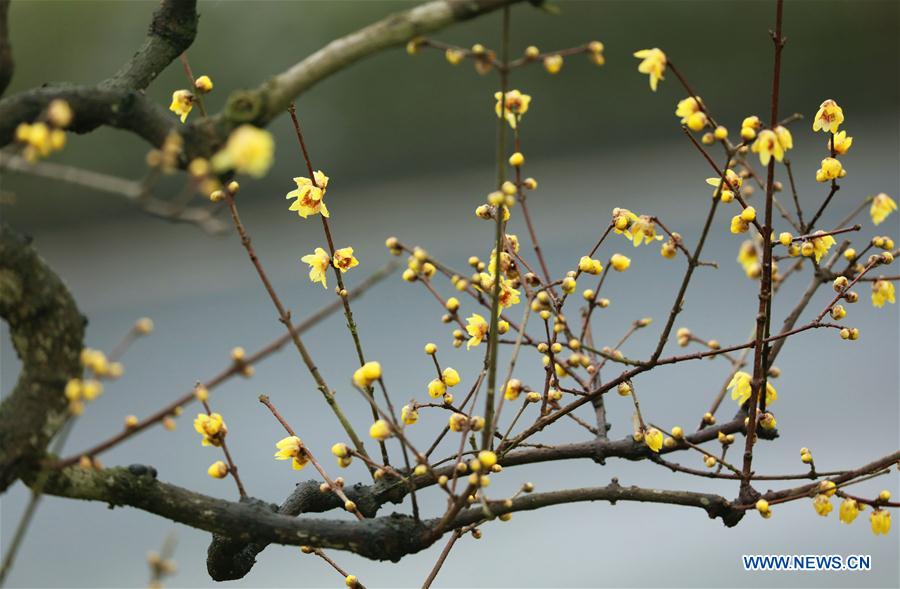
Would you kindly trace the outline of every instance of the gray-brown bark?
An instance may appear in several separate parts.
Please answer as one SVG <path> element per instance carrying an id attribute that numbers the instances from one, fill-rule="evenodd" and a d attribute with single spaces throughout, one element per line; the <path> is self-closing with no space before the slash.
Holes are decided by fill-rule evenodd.
<path id="1" fill-rule="evenodd" d="M 20 476 L 25 467 L 33 467 L 43 454 L 50 439 L 67 418 L 67 402 L 63 393 L 66 382 L 81 373 L 79 357 L 82 346 L 86 320 L 80 313 L 68 289 L 31 246 L 28 239 L 17 234 L 4 224 L 0 224 L 0 315 L 8 323 L 14 347 L 23 364 L 16 386 L 0 405 L 0 493 Z"/>

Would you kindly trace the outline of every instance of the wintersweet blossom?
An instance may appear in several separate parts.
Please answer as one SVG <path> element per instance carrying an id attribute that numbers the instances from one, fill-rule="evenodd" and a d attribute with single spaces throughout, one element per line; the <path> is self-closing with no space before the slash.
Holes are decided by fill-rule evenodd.
<path id="1" fill-rule="evenodd" d="M 736 372 L 727 386 L 727 389 L 731 389 L 731 397 L 741 405 L 747 402 L 750 398 L 752 393 L 751 384 L 752 377 L 748 372 L 741 371 Z M 766 404 L 768 405 L 777 400 L 777 392 L 771 382 L 767 380 L 766 393 Z"/>
<path id="2" fill-rule="evenodd" d="M 739 191 L 742 185 L 742 178 L 731 169 L 727 169 L 725 173 L 725 181 L 723 185 L 721 177 L 706 178 L 706 183 L 714 187 L 713 195 L 720 198 L 725 203 L 731 202 L 734 198 L 734 192 Z M 722 184 L 721 192 L 718 192 L 720 184 Z"/>
<path id="3" fill-rule="evenodd" d="M 546 71 L 551 74 L 555 74 L 560 71 L 563 65 L 563 59 L 562 55 L 555 54 L 555 55 L 548 56 L 543 60 L 543 64 Z"/>
<path id="4" fill-rule="evenodd" d="M 820 230 L 816 232 L 810 241 L 814 247 L 813 254 L 817 263 L 820 262 L 821 258 L 828 252 L 830 248 L 836 244 L 836 241 L 832 235 L 823 235 L 824 232 Z"/>
<path id="5" fill-rule="evenodd" d="M 664 79 L 664 74 L 667 63 L 667 59 L 665 53 L 661 50 L 657 48 L 639 50 L 634 53 L 634 57 L 642 60 L 638 67 L 639 73 L 649 74 L 649 83 L 652 91 L 656 92 L 659 81 Z"/>
<path id="6" fill-rule="evenodd" d="M 353 256 L 354 251 L 352 247 L 346 247 L 335 250 L 333 262 L 334 267 L 339 269 L 343 273 L 356 266 L 360 263 L 354 255 Z"/>
<path id="7" fill-rule="evenodd" d="M 870 214 L 873 224 L 878 225 L 886 219 L 893 211 L 897 210 L 897 204 L 891 197 L 884 193 L 880 193 L 874 197 L 870 209 Z"/>
<path id="8" fill-rule="evenodd" d="M 310 266 L 309 277 L 312 282 L 320 282 L 327 289 L 327 269 L 331 262 L 330 255 L 322 248 L 318 246 L 312 254 L 308 254 L 302 257 L 300 260 Z"/>
<path id="9" fill-rule="evenodd" d="M 370 386 L 383 375 L 380 363 L 376 361 L 369 361 L 364 364 L 354 372 L 353 379 L 354 384 L 362 389 Z"/>
<path id="10" fill-rule="evenodd" d="M 306 466 L 309 461 L 309 455 L 301 439 L 295 436 L 287 436 L 275 444 L 278 450 L 274 455 L 276 460 L 291 460 L 293 469 L 300 470 Z"/>
<path id="11" fill-rule="evenodd" d="M 839 517 L 840 521 L 846 524 L 852 523 L 858 515 L 860 510 L 859 505 L 854 499 L 846 498 L 841 504 L 839 508 Z"/>
<path id="12" fill-rule="evenodd" d="M 870 522 L 872 531 L 876 535 L 882 534 L 887 535 L 890 529 L 891 520 L 891 516 L 889 511 L 882 509 L 876 509 L 870 516 Z"/>
<path id="13" fill-rule="evenodd" d="M 664 437 L 661 431 L 655 428 L 649 428 L 645 433 L 643 437 L 644 442 L 653 452 L 658 453 L 662 447 Z"/>
<path id="14" fill-rule="evenodd" d="M 231 133 L 224 148 L 214 155 L 210 161 L 215 171 L 222 172 L 229 170 L 233 170 L 239 173 L 245 173 L 255 177 L 263 177 L 271 166 L 273 160 L 274 146 L 274 140 L 269 132 L 248 124 L 243 124 Z"/>
<path id="15" fill-rule="evenodd" d="M 817 514 L 825 518 L 833 509 L 830 499 L 827 495 L 819 494 L 813 499 L 813 506 Z"/>
<path id="16" fill-rule="evenodd" d="M 696 132 L 701 130 L 707 125 L 708 119 L 706 115 L 703 111 L 702 98 L 690 96 L 678 102 L 675 115 L 681 118 L 681 123 Z"/>
<path id="17" fill-rule="evenodd" d="M 817 182 L 825 182 L 843 177 L 846 175 L 846 171 L 838 159 L 831 157 L 826 157 L 821 162 L 821 166 L 816 172 L 816 176 L 815 177 Z"/>
<path id="18" fill-rule="evenodd" d="M 614 269 L 619 272 L 624 272 L 630 267 L 631 261 L 629 258 L 623 255 L 617 253 L 610 257 L 610 262 Z"/>
<path id="19" fill-rule="evenodd" d="M 229 471 L 227 465 L 222 461 L 216 461 L 208 467 L 207 473 L 211 477 L 217 479 L 221 479 L 226 477 Z"/>
<path id="20" fill-rule="evenodd" d="M 891 281 L 880 279 L 872 283 L 872 293 L 871 298 L 873 306 L 879 308 L 883 307 L 886 302 L 893 304 L 895 303 L 895 287 Z"/>
<path id="21" fill-rule="evenodd" d="M 852 146 L 853 138 L 848 136 L 846 131 L 840 131 L 834 135 L 833 140 L 829 139 L 828 146 L 828 150 L 833 150 L 836 154 L 841 155 L 846 154 Z"/>
<path id="22" fill-rule="evenodd" d="M 328 184 L 329 178 L 320 170 L 313 173 L 314 181 L 306 177 L 297 177 L 293 178 L 298 188 L 286 194 L 287 199 L 296 198 L 288 209 L 297 212 L 300 217 L 304 218 L 319 213 L 324 217 L 329 218 L 329 212 L 323 200 Z"/>
<path id="23" fill-rule="evenodd" d="M 201 434 L 202 438 L 201 442 L 203 446 L 221 446 L 222 443 L 228 430 L 221 415 L 217 413 L 205 414 L 205 413 L 198 414 L 193 423 L 196 431 Z"/>
<path id="24" fill-rule="evenodd" d="M 504 116 L 511 128 L 515 129 L 520 119 L 528 110 L 531 100 L 531 96 L 520 92 L 519 90 L 511 90 L 505 93 L 505 105 L 500 100 L 504 95 L 500 92 L 496 92 L 494 96 L 496 100 L 495 111 L 498 117 Z"/>
<path id="25" fill-rule="evenodd" d="M 844 120 L 843 110 L 833 99 L 827 99 L 821 103 L 820 107 L 814 118 L 812 127 L 813 131 L 821 131 L 825 132 L 836 133 L 840 125 Z"/>
<path id="26" fill-rule="evenodd" d="M 760 132 L 751 147 L 752 152 L 759 154 L 761 164 L 766 167 L 772 158 L 779 162 L 783 161 L 785 152 L 793 147 L 792 137 L 789 131 L 783 126 L 779 126 L 772 130 L 767 129 Z"/>
<path id="27" fill-rule="evenodd" d="M 467 320 L 466 330 L 470 337 L 467 343 L 467 349 L 480 344 L 486 336 L 489 329 L 489 325 L 481 315 L 473 313 Z"/>
<path id="28" fill-rule="evenodd" d="M 185 123 L 186 120 L 193 107 L 195 97 L 191 91 L 182 89 L 173 92 L 172 97 L 172 101 L 168 109 L 179 116 L 182 123 Z"/>

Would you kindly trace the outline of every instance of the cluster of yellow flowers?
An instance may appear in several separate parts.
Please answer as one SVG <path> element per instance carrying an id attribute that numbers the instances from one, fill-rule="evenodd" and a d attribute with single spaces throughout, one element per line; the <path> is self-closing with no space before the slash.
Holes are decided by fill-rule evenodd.
<path id="1" fill-rule="evenodd" d="M 103 390 L 102 379 L 117 379 L 124 373 L 124 366 L 118 362 L 110 362 L 102 351 L 90 348 L 84 348 L 80 355 L 80 363 L 89 374 L 88 378 L 73 378 L 68 381 L 64 389 L 64 394 L 69 403 L 69 412 L 74 415 L 81 415 L 84 410 L 84 403 L 92 401 L 102 394 Z"/>
<path id="2" fill-rule="evenodd" d="M 870 502 L 874 507 L 869 519 L 872 532 L 876 535 L 887 535 L 890 529 L 891 521 L 890 512 L 881 507 L 891 500 L 891 492 L 884 490 L 879 493 L 877 500 Z M 813 507 L 817 514 L 826 518 L 833 510 L 831 498 L 837 491 L 837 485 L 828 479 L 819 483 L 818 492 L 813 499 Z M 866 509 L 866 504 L 858 499 L 849 496 L 845 496 L 839 508 L 839 520 L 845 524 L 851 524 L 861 512 Z M 761 499 L 757 504 L 757 508 L 766 518 L 771 515 L 768 503 Z"/>
<path id="3" fill-rule="evenodd" d="M 190 90 L 184 89 L 180 89 L 173 92 L 172 99 L 169 110 L 179 116 L 181 123 L 185 123 L 188 116 L 192 110 L 194 105 L 198 100 L 198 95 Z M 204 75 L 197 78 L 194 83 L 194 87 L 197 93 L 201 94 L 205 94 L 213 90 L 213 83 L 209 76 Z"/>
<path id="4" fill-rule="evenodd" d="M 47 157 L 54 152 L 62 149 L 66 143 L 66 135 L 64 129 L 68 128 L 73 119 L 74 115 L 70 105 L 65 100 L 57 99 L 51 101 L 44 113 L 38 120 L 32 123 L 21 123 L 16 127 L 15 136 L 17 142 L 22 145 L 22 154 L 27 161 L 32 163 L 43 157 Z"/>
<path id="5" fill-rule="evenodd" d="M 221 446 L 227 434 L 228 430 L 226 425 L 222 417 L 219 413 L 199 413 L 193 423 L 195 431 L 201 435 L 201 442 L 203 446 L 213 446 L 217 447 Z"/>
<path id="6" fill-rule="evenodd" d="M 615 233 L 623 235 L 627 239 L 632 241 L 634 247 L 662 240 L 664 236 L 656 234 L 656 226 L 652 217 L 645 215 L 638 215 L 627 209 L 617 207 L 612 210 L 612 220 Z"/>
<path id="7" fill-rule="evenodd" d="M 320 170 L 313 173 L 313 178 L 303 177 L 295 177 L 296 189 L 287 193 L 286 198 L 295 200 L 288 209 L 297 212 L 300 217 L 305 219 L 312 215 L 320 214 L 324 218 L 329 218 L 330 214 L 324 202 L 324 198 L 330 178 Z M 321 283 L 323 288 L 327 288 L 327 274 L 329 266 L 333 266 L 343 274 L 360 263 L 354 255 L 354 249 L 350 247 L 335 249 L 332 256 L 321 247 L 316 247 L 313 253 L 301 257 L 301 261 L 309 265 L 309 277 L 311 281 Z"/>
<path id="8" fill-rule="evenodd" d="M 741 406 L 750 399 L 752 392 L 751 383 L 752 377 L 749 373 L 742 371 L 737 371 L 727 385 L 727 389 L 731 390 L 731 397 Z M 769 405 L 777 399 L 777 391 L 770 381 L 767 380 L 766 393 L 766 404 Z"/>

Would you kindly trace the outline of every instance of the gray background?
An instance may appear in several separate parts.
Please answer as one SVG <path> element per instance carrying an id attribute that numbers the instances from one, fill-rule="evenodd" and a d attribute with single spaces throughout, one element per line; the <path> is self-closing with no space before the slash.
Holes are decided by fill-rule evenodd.
<path id="1" fill-rule="evenodd" d="M 767 111 L 770 78 L 772 2 L 566 2 L 557 18 L 520 6 L 514 10 L 513 46 L 565 47 L 595 38 L 606 43 L 607 66 L 601 69 L 575 58 L 553 79 L 537 68 L 516 73 L 512 84 L 535 95 L 524 126 L 527 172 L 541 182 L 530 202 L 550 264 L 557 274 L 574 265 L 595 240 L 615 205 L 658 215 L 692 244 L 706 212 L 708 167 L 686 142 L 672 113 L 683 93 L 671 75 L 653 95 L 630 53 L 645 46 L 662 46 L 687 74 L 718 118 L 735 132 L 743 116 Z M 67 445 L 74 452 L 117 430 L 125 414 L 145 415 L 221 369 L 235 344 L 254 351 L 282 332 L 238 241 L 147 218 L 116 197 L 16 174 L 3 174 L 2 191 L 17 198 L 0 209 L 5 221 L 34 235 L 38 249 L 67 282 L 90 321 L 87 344 L 108 350 L 140 315 L 154 318 L 158 331 L 128 352 L 125 376 L 85 411 Z M 494 79 L 447 66 L 437 52 L 411 58 L 400 49 L 377 56 L 321 84 L 298 102 L 315 163 L 333 178 L 327 198 L 338 245 L 352 244 L 363 264 L 347 277 L 351 287 L 389 258 L 382 241 L 393 233 L 461 269 L 469 255 L 488 256 L 493 228 L 470 214 L 493 184 Z M 807 501 L 778 508 L 770 521 L 751 516 L 731 530 L 694 509 L 632 504 L 577 504 L 514 515 L 512 522 L 485 526 L 485 539 L 458 542 L 437 582 L 443 586 L 898 586 L 898 534 L 875 538 L 864 515 L 851 527 L 817 516 Z M 856 144 L 844 161 L 850 174 L 822 226 L 831 227 L 864 196 L 882 191 L 898 197 L 898 5 L 893 2 L 789 2 L 782 111 L 812 115 L 823 98 L 833 97 L 843 105 Z M 805 333 L 788 343 L 779 361 L 778 442 L 760 444 L 755 464 L 764 472 L 798 472 L 800 446 L 811 447 L 821 470 L 859 465 L 897 448 L 897 308 L 871 309 L 866 288 L 847 318 L 863 335 L 851 345 L 830 332 Z M 11 586 L 138 587 L 146 583 L 145 555 L 175 529 L 179 572 L 169 586 L 210 586 L 204 563 L 208 535 L 137 511 L 47 497 L 36 518 L 9 582 Z M 200 34 L 190 56 L 196 73 L 210 73 L 217 87 L 206 103 L 217 110 L 231 89 L 255 85 L 328 41 L 408 4 L 396 2 L 202 2 Z M 141 38 L 155 3 L 15 2 L 11 13 L 18 70 L 10 93 L 50 80 L 91 81 L 112 72 Z M 260 365 L 253 380 L 233 380 L 213 393 L 212 404 L 228 419 L 231 446 L 251 495 L 279 502 L 299 478 L 287 465 L 272 461 L 273 444 L 282 435 L 255 396 L 268 393 L 313 450 L 322 456 L 341 437 L 293 350 L 287 349 Z M 470 383 L 481 361 L 481 352 L 455 351 L 430 294 L 395 277 L 353 305 L 368 355 L 381 361 L 395 399 L 422 398 L 433 369 L 420 351 L 425 341 L 437 341 L 441 357 Z M 259 253 L 296 318 L 312 312 L 333 297 L 308 281 L 298 258 L 323 242 L 317 222 L 296 219 L 282 197 L 302 168 L 285 118 L 272 125 L 278 143 L 275 166 L 264 181 L 244 180 L 240 206 Z M 706 251 L 722 267 L 699 270 L 678 323 L 726 344 L 744 340 L 754 323 L 756 283 L 746 280 L 734 259 L 741 240 L 727 232 L 731 209 L 719 214 Z M 599 341 L 612 344 L 635 318 L 652 315 L 658 322 L 626 346 L 629 356 L 646 356 L 675 294 L 684 261 L 664 262 L 653 247 L 636 250 L 619 237 L 603 248 L 604 257 L 619 251 L 634 259 L 628 274 L 611 276 L 604 289 L 613 302 L 594 324 Z M 620 482 L 736 494 L 736 485 L 677 475 L 650 464 L 576 462 L 507 469 L 489 488 L 499 498 L 530 479 L 542 490 Z M 232 482 L 209 480 L 204 469 L 220 455 L 200 445 L 187 417 L 173 434 L 157 428 L 103 455 L 105 464 L 153 463 L 163 479 L 217 496 L 234 498 Z M 652 421 L 693 427 L 728 371 L 724 361 L 704 361 L 656 370 L 636 381 L 645 413 Z M 129 177 L 140 176 L 146 146 L 131 135 L 105 129 L 76 138 L 54 160 Z M 360 430 L 371 418 L 349 385 L 353 357 L 342 318 L 337 316 L 305 336 L 319 365 Z M 292 548 L 270 547 L 240 586 L 335 586 L 343 582 L 327 565 Z M 868 573 L 744 573 L 739 555 L 750 553 L 872 554 L 874 570 Z M 429 571 L 443 543 L 396 564 L 376 563 L 336 551 L 333 556 L 369 586 L 418 586 Z M 794 126 L 794 161 L 805 209 L 814 209 L 825 194 L 812 179 L 824 147 L 805 121 Z M 496 14 L 438 35 L 463 45 L 496 39 Z M 4 549 L 28 496 L 20 484 L 1 498 Z M 630 432 L 631 403 L 614 395 L 609 401 L 614 438 Z M 148 90 L 161 104 L 184 81 L 176 63 Z M 2 341 L 2 390 L 10 390 L 19 368 L 6 336 Z M 775 306 L 777 325 L 807 281 L 805 276 L 787 285 Z M 547 442 L 580 440 L 584 432 L 564 422 L 540 439 Z M 426 414 L 414 429 L 421 444 L 444 421 L 444 414 Z M 896 215 L 875 230 L 866 218 L 860 242 L 874 234 L 898 236 Z M 857 487 L 860 494 L 900 488 L 894 475 Z M 543 378 L 533 354 L 520 372 L 527 383 Z M 813 314 L 831 299 L 824 288 L 809 309 Z M 423 501 L 433 514 L 443 503 L 433 492 Z M 356 464 L 344 476 L 356 481 L 365 475 Z M 517 210 L 512 229 L 527 243 Z M 700 458 L 684 453 L 679 460 L 700 467 Z"/>

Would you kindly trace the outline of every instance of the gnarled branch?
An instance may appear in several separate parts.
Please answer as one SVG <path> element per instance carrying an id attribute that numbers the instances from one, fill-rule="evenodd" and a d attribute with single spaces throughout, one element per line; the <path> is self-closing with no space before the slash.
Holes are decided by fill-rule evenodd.
<path id="1" fill-rule="evenodd" d="M 24 467 L 35 464 L 43 454 L 50 439 L 64 422 L 68 414 L 63 390 L 68 379 L 80 375 L 81 369 L 79 358 L 82 347 L 86 320 L 80 313 L 70 293 L 60 279 L 43 261 L 25 238 L 17 234 L 4 224 L 0 224 L 0 314 L 10 327 L 13 344 L 23 364 L 17 384 L 0 406 L 0 493 L 21 475 Z"/>

